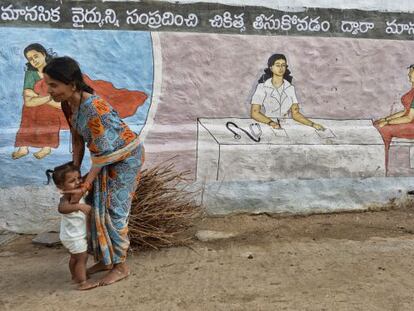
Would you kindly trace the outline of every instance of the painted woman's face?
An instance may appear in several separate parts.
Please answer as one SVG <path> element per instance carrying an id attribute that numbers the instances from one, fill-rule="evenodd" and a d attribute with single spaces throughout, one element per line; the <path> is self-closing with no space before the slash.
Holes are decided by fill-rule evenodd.
<path id="1" fill-rule="evenodd" d="M 26 57 L 30 64 L 35 68 L 39 70 L 43 68 L 46 64 L 46 55 L 42 53 L 35 50 L 31 50 L 26 53 Z"/>
<path id="2" fill-rule="evenodd" d="M 53 79 L 45 73 L 44 74 L 44 79 L 48 87 L 48 92 L 54 101 L 59 102 L 65 101 L 67 100 L 74 94 L 75 90 L 74 86 L 71 84 L 66 84 L 60 81 Z"/>
<path id="3" fill-rule="evenodd" d="M 283 77 L 284 73 L 285 74 L 287 66 L 286 61 L 283 59 L 280 59 L 276 60 L 271 68 L 270 68 L 272 72 L 274 75 Z"/>

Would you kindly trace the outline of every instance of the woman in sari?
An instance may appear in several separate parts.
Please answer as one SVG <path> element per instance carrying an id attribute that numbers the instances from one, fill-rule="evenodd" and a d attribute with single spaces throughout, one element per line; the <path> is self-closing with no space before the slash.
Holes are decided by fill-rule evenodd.
<path id="1" fill-rule="evenodd" d="M 386 172 L 388 172 L 389 152 L 389 148 L 393 137 L 412 139 L 414 139 L 414 66 L 414 64 L 408 67 L 408 78 L 411 85 L 411 89 L 401 97 L 401 102 L 404 108 L 403 110 L 374 121 L 374 124 L 380 133 L 383 139 L 385 148 L 385 162 Z"/>
<path id="2" fill-rule="evenodd" d="M 69 122 L 72 135 L 73 155 L 74 164 L 80 167 L 82 162 L 86 143 L 91 155 L 92 166 L 80 188 L 70 191 L 75 202 L 88 191 L 93 191 L 93 214 L 91 222 L 91 245 L 97 263 L 88 270 L 89 274 L 103 270 L 110 270 L 99 282 L 100 285 L 108 285 L 129 276 L 129 269 L 126 263 L 127 251 L 129 247 L 128 230 L 128 219 L 133 195 L 134 195 L 144 157 L 144 148 L 138 137 L 122 120 L 119 115 L 107 102 L 97 95 L 93 95 L 93 90 L 85 82 L 80 69 L 76 61 L 68 57 L 60 57 L 52 59 L 44 69 L 44 74 L 50 95 L 55 101 L 62 103 L 62 108 Z"/>
<path id="3" fill-rule="evenodd" d="M 24 99 L 20 127 L 16 135 L 15 146 L 19 148 L 12 153 L 12 159 L 18 159 L 25 156 L 29 153 L 29 147 L 41 148 L 39 151 L 33 154 L 37 159 L 42 159 L 51 153 L 51 148 L 57 148 L 59 145 L 59 134 L 61 129 L 69 129 L 68 124 L 61 109 L 61 104 L 53 100 L 48 93 L 46 84 L 43 77 L 43 70 L 47 63 L 54 57 L 40 44 L 34 43 L 27 46 L 24 50 L 24 54 L 28 62 L 26 65 L 27 69 L 25 74 L 23 95 Z M 147 98 L 146 94 L 140 91 L 115 88 L 112 83 L 104 80 L 92 80 L 84 73 L 83 78 L 87 85 L 91 87 L 97 95 L 106 101 L 117 111 L 121 118 L 129 117 L 135 114 L 138 107 L 142 105 Z"/>
<path id="4" fill-rule="evenodd" d="M 24 50 L 24 55 L 27 60 L 24 82 L 23 98 L 24 100 L 21 117 L 21 123 L 15 139 L 15 145 L 18 149 L 12 153 L 12 159 L 18 159 L 25 156 L 29 153 L 29 147 L 42 148 L 33 154 L 38 159 L 42 159 L 51 153 L 51 148 L 57 148 L 59 144 L 59 133 L 60 129 L 68 129 L 68 125 L 62 112 L 60 103 L 53 100 L 47 92 L 47 87 L 43 78 L 43 70 L 47 63 L 53 56 L 40 44 L 36 43 L 27 46 Z"/>

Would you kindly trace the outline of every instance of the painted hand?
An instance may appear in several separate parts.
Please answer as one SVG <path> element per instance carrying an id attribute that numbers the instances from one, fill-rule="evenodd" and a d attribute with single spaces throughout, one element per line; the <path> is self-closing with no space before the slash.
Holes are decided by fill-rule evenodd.
<path id="1" fill-rule="evenodd" d="M 384 120 L 379 122 L 378 121 L 377 126 L 381 128 L 386 125 L 388 124 L 387 121 Z"/>
<path id="2" fill-rule="evenodd" d="M 57 102 L 52 99 L 51 100 L 47 102 L 47 104 L 57 109 L 61 109 L 59 110 L 63 109 L 61 107 L 61 103 L 59 102 Z"/>
<path id="3" fill-rule="evenodd" d="M 315 123 L 314 122 L 313 126 L 316 130 L 320 131 L 324 131 L 325 129 L 322 125 Z"/>
<path id="4" fill-rule="evenodd" d="M 281 128 L 280 124 L 277 122 L 273 122 L 275 121 L 269 123 L 269 124 L 272 128 L 276 129 Z"/>
<path id="5" fill-rule="evenodd" d="M 385 118 L 381 118 L 381 119 L 376 120 L 372 123 L 375 125 L 379 125 L 380 122 L 384 122 L 385 120 Z"/>

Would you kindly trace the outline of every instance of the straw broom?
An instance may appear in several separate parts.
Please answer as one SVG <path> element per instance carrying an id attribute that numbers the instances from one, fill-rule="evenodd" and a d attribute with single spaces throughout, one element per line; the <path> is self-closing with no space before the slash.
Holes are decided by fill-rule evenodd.
<path id="1" fill-rule="evenodd" d="M 129 221 L 129 234 L 132 248 L 149 248 L 158 249 L 162 247 L 168 247 L 186 244 L 189 238 L 186 238 L 184 233 L 191 227 L 195 217 L 200 215 L 201 208 L 196 202 L 196 197 L 200 191 L 192 191 L 188 190 L 189 181 L 187 177 L 190 171 L 180 172 L 175 172 L 173 164 L 164 162 L 152 168 L 143 170 L 141 174 L 141 178 L 139 183 L 132 203 Z"/>

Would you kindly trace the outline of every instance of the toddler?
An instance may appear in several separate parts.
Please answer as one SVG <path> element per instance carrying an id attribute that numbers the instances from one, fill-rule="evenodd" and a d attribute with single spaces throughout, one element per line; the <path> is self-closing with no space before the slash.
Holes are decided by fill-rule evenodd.
<path id="1" fill-rule="evenodd" d="M 60 239 L 65 248 L 67 248 L 71 255 L 69 263 L 69 268 L 74 282 L 78 284 L 78 289 L 81 290 L 93 288 L 96 284 L 87 281 L 86 266 L 88 257 L 87 250 L 87 217 L 91 210 L 91 206 L 85 203 L 83 197 L 79 202 L 75 203 L 71 202 L 71 194 L 63 194 L 58 205 L 58 210 L 61 214 Z M 73 165 L 73 162 L 69 162 L 62 165 L 55 167 L 54 170 L 47 170 L 46 174 L 49 182 L 51 177 L 57 188 L 63 192 L 79 188 L 81 184 L 81 177 L 79 169 Z"/>

